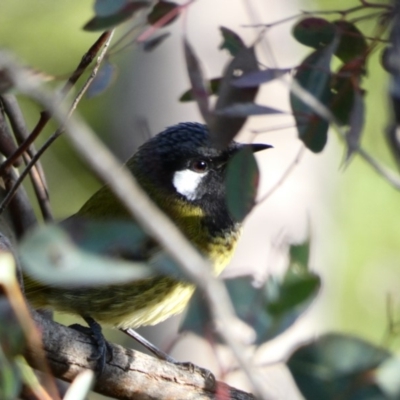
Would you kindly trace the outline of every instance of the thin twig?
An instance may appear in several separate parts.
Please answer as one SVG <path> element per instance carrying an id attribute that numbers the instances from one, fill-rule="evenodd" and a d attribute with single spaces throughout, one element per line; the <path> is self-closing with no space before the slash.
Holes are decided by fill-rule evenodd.
<path id="1" fill-rule="evenodd" d="M 334 116 L 329 109 L 310 93 L 294 80 L 292 81 L 290 90 L 306 104 L 312 108 L 318 115 L 330 122 L 332 126 L 342 140 L 346 140 L 346 133 L 342 127 L 339 124 Z M 363 159 L 382 177 L 396 189 L 400 191 L 400 176 L 381 164 L 376 160 L 365 150 L 359 146 L 354 149 L 354 152 L 358 154 Z M 284 82 L 287 86 L 288 84 L 282 80 L 279 82 Z"/>
<path id="2" fill-rule="evenodd" d="M 35 165 L 42 155 L 50 146 L 64 131 L 64 126 L 60 126 L 47 140 L 27 164 L 25 168 L 21 173 L 19 177 L 9 189 L 6 195 L 0 205 L 0 214 L 3 212 L 10 202 L 19 187 L 27 175 Z M 95 65 L 90 75 L 81 89 L 75 98 L 68 112 L 68 119 L 72 114 L 97 74 L 101 63 L 104 58 L 113 36 L 114 30 L 110 32 L 101 52 L 98 57 Z"/>
<path id="3" fill-rule="evenodd" d="M 299 163 L 301 159 L 304 154 L 305 148 L 306 147 L 302 144 L 299 149 L 297 153 L 295 158 L 290 164 L 279 179 L 261 198 L 257 200 L 256 205 L 259 205 L 265 201 L 283 184 L 294 169 Z"/>
<path id="4" fill-rule="evenodd" d="M 7 116 L 18 144 L 20 145 L 25 141 L 28 136 L 28 132 L 22 112 L 14 95 L 7 94 L 2 96 L 0 96 Z M 53 219 L 50 205 L 47 185 L 43 169 L 40 162 L 38 161 L 30 172 L 30 176 L 37 200 L 42 213 L 42 215 L 45 221 L 52 221 Z M 31 144 L 23 156 L 25 164 L 28 164 L 30 159 L 35 156 L 36 150 L 33 144 Z"/>
<path id="5" fill-rule="evenodd" d="M 183 4 L 178 6 L 166 14 L 161 18 L 153 25 L 152 25 L 145 30 L 136 40 L 138 43 L 145 42 L 147 39 L 171 20 L 177 15 L 184 10 L 190 5 L 196 1 L 197 0 L 190 0 Z"/>
<path id="6" fill-rule="evenodd" d="M 77 68 L 72 74 L 64 86 L 61 91 L 61 97 L 65 97 L 86 69 L 89 66 L 100 49 L 107 41 L 111 33 L 112 32 L 106 30 L 82 58 Z M 42 112 L 39 120 L 32 132 L 13 154 L 4 161 L 0 166 L 0 176 L 2 174 L 13 165 L 14 161 L 20 157 L 25 152 L 38 136 L 51 118 L 50 112 Z"/>

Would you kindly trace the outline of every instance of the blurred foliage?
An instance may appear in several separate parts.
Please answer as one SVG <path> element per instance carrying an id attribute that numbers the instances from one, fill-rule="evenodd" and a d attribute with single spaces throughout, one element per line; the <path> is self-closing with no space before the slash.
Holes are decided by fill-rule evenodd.
<path id="1" fill-rule="evenodd" d="M 340 286 L 331 302 L 326 324 L 331 326 L 339 323 L 344 330 L 354 332 L 376 343 L 382 336 L 388 323 L 387 319 L 385 298 L 390 291 L 397 293 L 399 284 L 400 226 L 393 216 L 397 207 L 399 194 L 356 156 L 343 175 L 337 203 L 340 218 L 336 221 L 341 231 L 340 246 L 330 250 L 337 259 L 338 269 L 343 275 Z M 43 72 L 56 75 L 55 85 L 71 71 L 97 36 L 81 29 L 92 16 L 92 2 L 72 1 L 54 4 L 33 0 L 29 12 L 22 1 L 3 0 L 2 11 L 0 15 L 0 46 L 10 48 L 31 66 Z M 299 386 L 309 399 L 315 398 L 315 392 L 306 393 L 311 384 L 318 388 L 320 398 L 333 398 L 347 385 L 351 385 L 373 369 L 375 379 L 391 380 L 386 377 L 397 370 L 398 362 L 382 366 L 383 362 L 394 360 L 388 352 L 356 339 L 331 335 L 298 349 L 289 360 L 289 366 Z M 341 21 L 330 23 L 321 18 L 307 18 L 294 25 L 293 34 L 299 42 L 315 49 L 305 60 L 295 75 L 301 85 L 307 88 L 326 104 L 331 100 L 326 95 L 329 83 L 325 72 L 340 66 L 339 61 L 330 59 L 336 54 L 345 64 L 366 51 L 364 38 L 353 40 L 359 31 L 354 25 Z M 363 115 L 356 122 L 344 108 L 333 110 L 342 124 L 356 123 L 360 125 L 348 142 L 347 159 L 360 137 L 360 129 L 365 121 L 362 143 L 376 158 L 396 167 L 383 136 L 389 119 L 386 84 L 387 76 L 380 64 L 380 50 L 376 50 L 368 58 L 365 65 L 368 75 L 363 80 L 361 89 L 358 81 L 349 97 L 358 101 L 358 114 Z M 53 205 L 57 215 L 71 214 L 94 187 L 94 180 L 74 157 L 65 141 L 61 139 L 43 159 L 54 200 Z M 281 282 L 270 280 L 277 295 L 275 311 L 280 317 L 284 312 L 296 310 L 295 315 L 290 317 L 290 325 L 302 313 L 319 288 L 319 277 L 306 274 L 303 296 L 292 298 L 292 275 L 290 270 Z M 83 101 L 81 109 L 95 128 L 104 134 L 108 124 L 98 117 L 107 106 L 107 99 L 101 98 Z M 220 108 L 235 104 L 237 99 L 224 86 L 238 66 L 230 65 L 223 80 L 214 79 L 213 94 L 220 90 Z M 306 130 L 299 129 L 299 135 L 307 147 L 316 153 L 323 150 L 327 137 L 327 123 L 317 129 L 318 140 Z M 240 53 L 241 41 L 235 33 L 224 28 L 222 32 L 225 40 L 221 46 L 236 56 Z M 196 98 L 196 78 L 199 87 L 207 87 L 196 66 L 190 68 L 193 89 L 184 95 L 201 103 L 202 99 Z M 37 108 L 27 101 L 23 101 L 28 122 L 33 124 L 37 116 Z M 367 20 L 361 24 L 363 33 L 373 36 L 375 22 Z M 310 368 L 310 359 L 316 372 L 314 376 L 307 376 L 299 365 L 306 363 Z M 335 9 L 348 8 L 360 2 L 335 1 Z M 230 290 L 245 294 L 251 285 L 247 281 Z M 334 26 L 342 28 L 343 37 L 335 43 Z M 325 367 L 332 386 L 327 385 L 319 374 Z M 292 100 L 293 109 L 304 113 L 304 105 Z M 241 203 L 238 212 L 243 217 L 248 212 L 246 203 Z M 315 1 L 316 9 L 332 8 L 325 2 Z M 341 370 L 343 358 L 354 363 L 346 366 L 346 374 Z M 66 206 L 63 201 L 65 193 L 75 193 Z M 348 81 L 336 82 L 336 88 L 348 88 Z M 357 65 L 355 70 L 359 77 L 364 70 L 364 66 Z M 232 131 L 236 132 L 244 122 L 240 119 Z M 399 390 L 390 381 L 388 392 Z M 150 19 L 153 24 L 159 18 L 156 12 Z M 365 117 L 360 106 L 364 100 L 366 104 Z M 352 357 L 342 357 L 345 348 Z M 248 99 L 253 100 L 256 90 L 252 90 Z M 15 20 L 22 22 L 15 32 Z M 32 40 L 46 45 L 32 46 Z M 270 303 L 266 310 L 272 314 L 273 308 Z M 371 398 L 376 395 L 375 380 Z M 229 90 L 240 91 L 229 83 Z M 300 311 L 294 309 L 299 303 L 302 307 Z M 255 66 L 249 72 L 259 72 Z M 370 397 L 362 393 L 360 399 Z M 328 55 L 320 56 L 325 49 Z M 329 142 L 334 132 L 329 132 Z M 253 203 L 253 196 L 246 202 Z M 330 279 L 326 273 L 323 279 Z M 205 313 L 198 308 L 196 312 Z"/>
<path id="2" fill-rule="evenodd" d="M 99 33 L 84 32 L 82 28 L 93 13 L 93 0 L 77 0 L 54 2 L 35 0 L 30 1 L 28 8 L 24 0 L 2 0 L 0 16 L 0 48 L 8 49 L 14 53 L 27 65 L 47 75 L 54 76 L 54 87 L 60 87 L 71 72 L 75 69 L 83 55 L 98 37 Z M 66 140 L 61 136 L 44 155 L 42 159 L 48 181 L 53 209 L 56 217 L 61 218 L 74 213 L 96 188 L 98 184 L 92 174 L 76 155 Z M 107 121 L 104 117 L 109 100 L 105 97 L 100 97 L 89 100 L 84 99 L 80 105 L 79 110 L 99 134 L 107 137 Z M 21 105 L 29 128 L 32 129 L 39 117 L 39 107 L 28 100 L 21 98 Z M 39 146 L 56 128 L 55 123 L 50 123 L 37 140 Z M 67 197 L 69 202 L 64 202 Z"/>
<path id="3" fill-rule="evenodd" d="M 330 306 L 325 319 L 325 325 L 359 335 L 380 344 L 387 325 L 386 300 L 388 294 L 392 294 L 396 311 L 399 303 L 400 249 L 400 226 L 395 217 L 399 201 L 399 193 L 373 171 L 367 163 L 356 156 L 340 177 L 335 209 L 331 211 L 335 214 L 335 223 L 341 233 L 328 253 L 336 260 L 337 269 L 325 273 L 325 279 L 330 279 L 335 286 L 325 304 Z M 385 133 L 391 113 L 388 98 L 389 76 L 383 69 L 381 64 L 382 46 L 371 55 L 368 61 L 368 76 L 364 77 L 363 86 L 366 92 L 365 99 L 366 106 L 365 123 L 362 146 L 368 151 L 391 168 L 396 169 L 396 165 L 385 141 Z M 321 0 L 313 2 L 316 10 L 344 9 L 359 5 L 358 1 L 339 0 L 333 5 Z M 376 26 L 376 20 L 365 20 L 359 25 L 365 34 L 372 35 Z M 396 341 L 392 344 L 398 349 L 400 343 Z M 389 4 L 383 0 L 375 3 Z"/>

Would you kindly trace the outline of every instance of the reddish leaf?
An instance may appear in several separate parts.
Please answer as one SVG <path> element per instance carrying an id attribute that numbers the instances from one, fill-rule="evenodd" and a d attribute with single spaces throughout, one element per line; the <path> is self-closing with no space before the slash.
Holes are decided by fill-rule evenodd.
<path id="1" fill-rule="evenodd" d="M 318 48 L 324 47 L 332 42 L 335 36 L 336 29 L 334 25 L 326 20 L 321 18 L 310 17 L 302 20 L 297 23 L 293 28 L 292 33 L 296 40 L 303 44 L 317 49 Z"/>
<path id="2" fill-rule="evenodd" d="M 167 1 L 159 0 L 155 5 L 152 10 L 147 16 L 147 20 L 150 25 L 155 25 L 158 21 L 169 13 L 177 8 L 179 8 L 179 5 L 173 2 Z M 176 20 L 178 16 L 178 13 L 169 20 L 163 26 L 169 25 L 170 24 Z"/>
<path id="3" fill-rule="evenodd" d="M 337 32 L 340 38 L 339 44 L 334 54 L 339 58 L 345 63 L 347 63 L 355 58 L 360 57 L 365 57 L 368 50 L 368 46 L 365 38 L 361 31 L 353 24 L 347 21 L 339 20 L 332 23 L 337 27 Z"/>
<path id="4" fill-rule="evenodd" d="M 331 110 L 340 124 L 345 125 L 349 125 L 351 112 L 353 105 L 355 92 L 360 90 L 360 83 L 364 70 L 365 58 L 357 58 L 342 66 L 338 72 L 334 77 L 332 84 L 332 90 L 333 96 L 330 105 Z"/>

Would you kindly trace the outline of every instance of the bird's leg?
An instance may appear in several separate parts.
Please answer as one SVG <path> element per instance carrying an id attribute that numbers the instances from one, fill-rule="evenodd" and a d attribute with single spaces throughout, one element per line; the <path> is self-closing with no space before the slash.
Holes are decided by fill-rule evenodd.
<path id="1" fill-rule="evenodd" d="M 131 328 L 127 328 L 129 329 L 121 329 L 121 331 L 125 333 L 151 352 L 152 353 L 158 358 L 174 364 L 175 364 L 179 363 L 173 358 L 150 342 L 138 333 L 133 329 Z"/>
<path id="2" fill-rule="evenodd" d="M 88 327 L 83 326 L 79 324 L 70 325 L 70 328 L 74 329 L 85 334 L 90 335 L 93 339 L 97 347 L 98 351 L 96 355 L 90 357 L 88 361 L 96 361 L 97 364 L 95 370 L 97 376 L 100 376 L 104 370 L 107 359 L 108 354 L 112 360 L 112 348 L 109 344 L 104 337 L 100 324 L 95 321 L 92 317 L 86 316 L 82 316 L 82 317 L 88 325 Z"/>
<path id="3" fill-rule="evenodd" d="M 184 368 L 189 371 L 193 373 L 197 371 L 202 375 L 205 381 L 205 385 L 207 389 L 212 390 L 215 388 L 216 380 L 213 374 L 208 370 L 197 366 L 190 362 L 179 362 L 169 355 L 161 350 L 138 333 L 132 328 L 126 329 L 119 329 L 128 335 L 139 343 L 160 359 Z"/>

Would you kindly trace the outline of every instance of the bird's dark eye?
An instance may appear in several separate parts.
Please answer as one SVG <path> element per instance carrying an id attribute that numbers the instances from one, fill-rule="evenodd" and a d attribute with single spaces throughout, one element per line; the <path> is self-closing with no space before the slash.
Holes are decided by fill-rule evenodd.
<path id="1" fill-rule="evenodd" d="M 199 173 L 203 173 L 207 171 L 209 167 L 209 165 L 208 161 L 204 160 L 200 159 L 202 160 L 193 160 L 190 165 L 190 169 L 195 172 Z"/>

